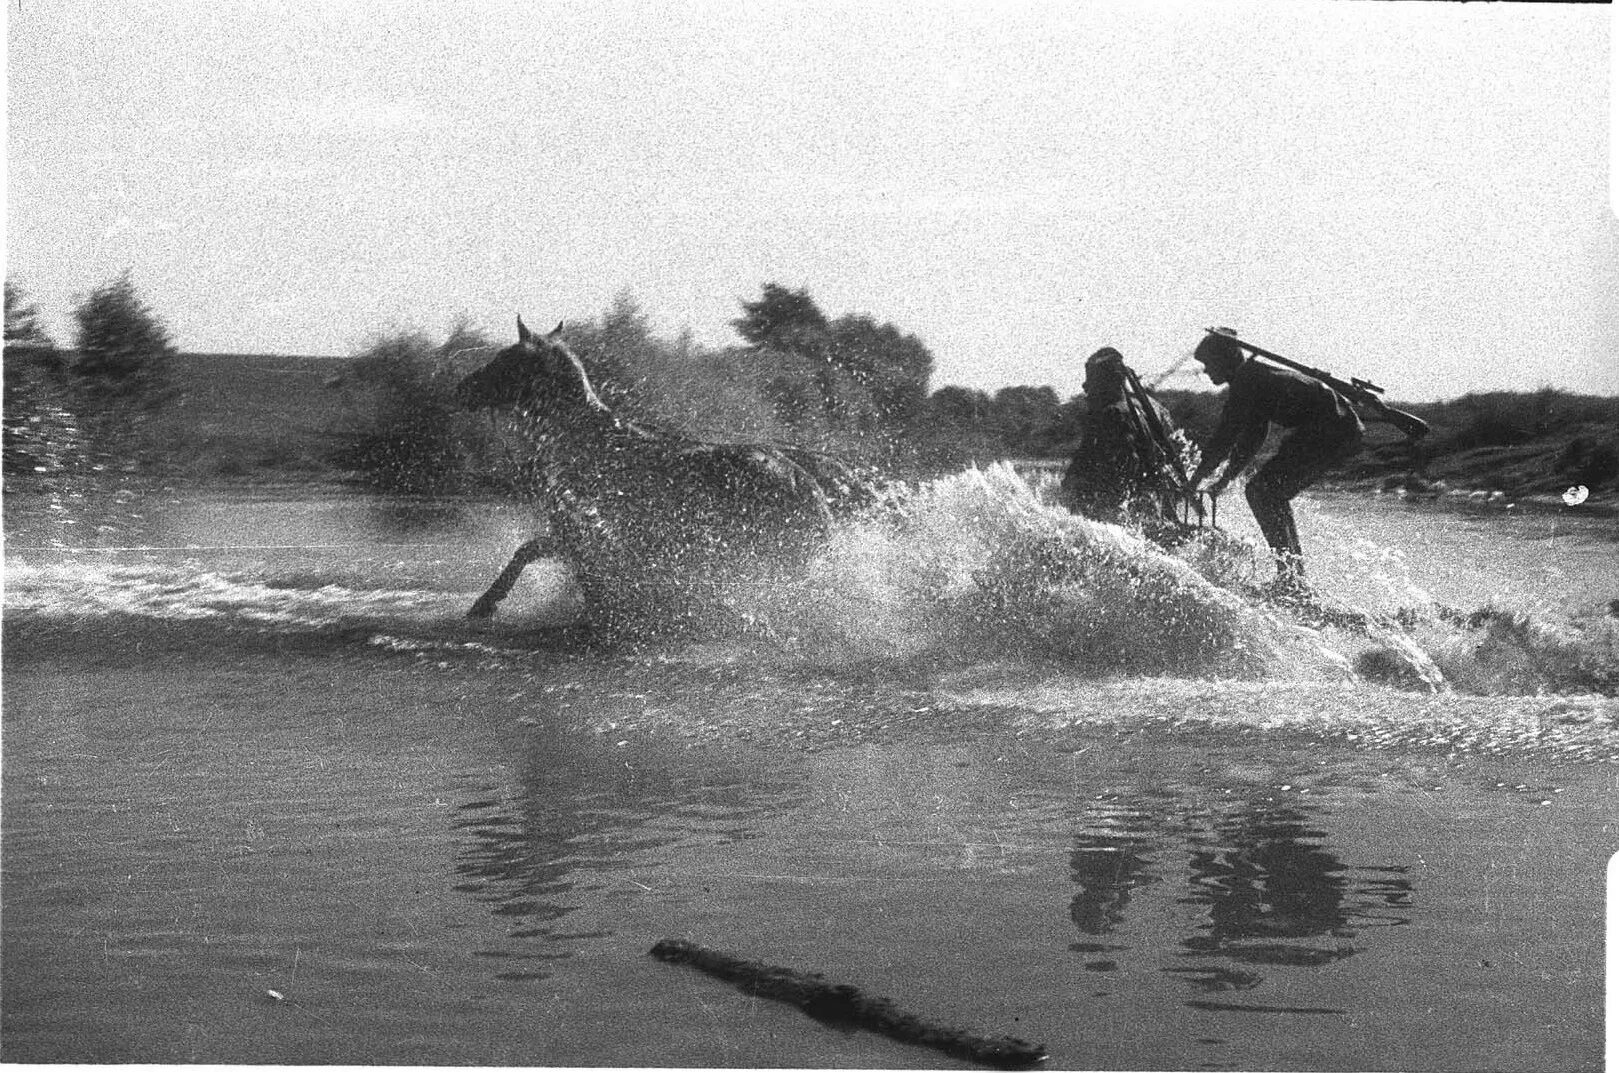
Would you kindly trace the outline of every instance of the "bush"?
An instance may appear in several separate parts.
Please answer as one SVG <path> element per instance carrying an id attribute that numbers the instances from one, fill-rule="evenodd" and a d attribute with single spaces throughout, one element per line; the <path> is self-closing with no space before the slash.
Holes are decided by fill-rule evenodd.
<path id="1" fill-rule="evenodd" d="M 8 489 L 15 490 L 22 478 L 28 487 L 50 488 L 63 479 L 88 472 L 89 444 L 78 413 L 76 401 L 58 352 L 47 349 L 7 346 L 5 355 L 3 445 L 3 471 Z"/>
<path id="2" fill-rule="evenodd" d="M 331 457 L 332 463 L 354 472 L 361 482 L 383 491 L 412 494 L 442 494 L 468 491 L 485 482 L 493 444 L 483 424 L 456 406 L 451 393 L 461 374 L 450 364 L 450 355 L 471 345 L 465 324 L 458 324 L 444 344 L 436 345 L 420 332 L 402 332 L 381 336 L 351 361 L 347 379 L 359 394 L 346 428 L 336 431 L 340 444 Z"/>
<path id="3" fill-rule="evenodd" d="M 1446 440 L 1445 445 L 1450 451 L 1464 451 L 1482 448 L 1515 446 L 1529 441 L 1533 436 L 1520 425 L 1499 415 L 1486 413 L 1479 415 L 1455 432 Z"/>
<path id="4" fill-rule="evenodd" d="M 1595 441 L 1585 436 L 1578 436 L 1565 447 L 1557 461 L 1558 474 L 1571 483 L 1583 485 L 1593 489 L 1619 478 L 1619 444 L 1612 440 Z"/>
<path id="5" fill-rule="evenodd" d="M 3 472 L 8 481 L 20 477 L 41 478 L 70 468 L 82 445 L 62 354 L 55 349 L 54 342 L 39 323 L 39 309 L 27 301 L 25 292 L 8 279 L 4 285 L 4 349 Z"/>

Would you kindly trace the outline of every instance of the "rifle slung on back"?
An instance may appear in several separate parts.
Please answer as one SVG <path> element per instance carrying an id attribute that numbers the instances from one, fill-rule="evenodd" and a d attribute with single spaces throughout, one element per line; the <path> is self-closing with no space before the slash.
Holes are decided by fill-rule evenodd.
<path id="1" fill-rule="evenodd" d="M 1345 381 L 1326 371 L 1289 359 L 1239 338 L 1229 332 L 1209 327 L 1208 333 L 1229 339 L 1254 354 L 1319 380 L 1355 404 L 1367 407 L 1380 419 L 1392 424 L 1412 440 L 1419 440 L 1429 433 L 1429 425 L 1417 416 L 1389 405 L 1382 400 L 1383 388 L 1359 377 Z"/>

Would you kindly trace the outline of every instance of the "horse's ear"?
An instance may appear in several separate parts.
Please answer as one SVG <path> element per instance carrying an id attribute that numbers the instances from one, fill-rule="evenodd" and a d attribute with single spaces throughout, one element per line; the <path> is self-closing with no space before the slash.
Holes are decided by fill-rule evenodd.
<path id="1" fill-rule="evenodd" d="M 525 343 L 529 342 L 531 338 L 531 334 L 524 323 L 520 314 L 517 318 L 518 338 L 520 343 Z"/>
<path id="2" fill-rule="evenodd" d="M 564 327 L 564 322 L 560 320 L 559 321 L 556 326 L 549 334 L 552 337 L 557 337 L 562 334 Z"/>

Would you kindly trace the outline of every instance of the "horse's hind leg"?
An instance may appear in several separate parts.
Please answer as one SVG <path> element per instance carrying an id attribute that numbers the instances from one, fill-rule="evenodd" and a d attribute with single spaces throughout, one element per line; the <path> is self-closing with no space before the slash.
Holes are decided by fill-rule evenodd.
<path id="1" fill-rule="evenodd" d="M 517 550 L 513 557 L 484 594 L 478 598 L 467 613 L 467 618 L 480 619 L 492 617 L 498 605 L 510 592 L 526 567 L 544 555 L 542 540 L 536 539 L 524 543 Z"/>

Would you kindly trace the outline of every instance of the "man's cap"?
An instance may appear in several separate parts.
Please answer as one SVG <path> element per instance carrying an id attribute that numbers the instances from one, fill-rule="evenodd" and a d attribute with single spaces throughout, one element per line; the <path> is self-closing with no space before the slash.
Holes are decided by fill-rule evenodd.
<path id="1" fill-rule="evenodd" d="M 1124 360 L 1121 352 L 1110 346 L 1101 348 L 1091 355 L 1087 360 L 1086 365 L 1087 369 L 1098 366 L 1110 364 L 1123 365 Z"/>
<path id="2" fill-rule="evenodd" d="M 1234 329 L 1221 327 L 1210 329 L 1194 351 L 1194 356 L 1198 361 L 1206 364 L 1211 360 L 1242 360 L 1244 356 Z"/>

